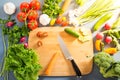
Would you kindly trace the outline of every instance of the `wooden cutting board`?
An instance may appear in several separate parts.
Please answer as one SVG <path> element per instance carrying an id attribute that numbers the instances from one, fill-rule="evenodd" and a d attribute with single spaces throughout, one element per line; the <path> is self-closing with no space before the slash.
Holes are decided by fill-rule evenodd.
<path id="1" fill-rule="evenodd" d="M 83 75 L 89 74 L 91 72 L 93 64 L 93 45 L 91 31 L 89 30 L 85 30 L 88 31 L 90 36 L 91 36 L 91 40 L 88 41 L 84 43 L 82 43 L 76 38 L 70 35 L 65 32 L 64 33 L 64 28 L 67 28 L 65 27 L 41 27 L 39 28 L 38 28 L 30 32 L 28 42 L 29 48 L 34 49 L 36 51 L 39 58 L 39 62 L 42 66 L 42 70 L 40 70 L 40 75 L 43 75 L 45 70 L 47 67 L 47 66 L 51 59 L 54 53 L 56 53 L 56 51 L 59 51 L 60 52 L 59 56 L 56 61 L 53 68 L 51 73 L 50 76 L 72 76 L 76 75 L 69 60 L 66 60 L 62 52 L 58 43 L 57 36 L 60 35 L 63 39 L 69 51 L 73 57 L 75 61 L 79 67 Z M 36 36 L 36 35 L 38 31 L 44 31 L 48 33 L 48 36 L 43 38 L 40 38 Z M 38 48 L 37 41 L 40 41 L 38 40 L 42 41 L 42 45 L 43 46 L 39 47 Z"/>

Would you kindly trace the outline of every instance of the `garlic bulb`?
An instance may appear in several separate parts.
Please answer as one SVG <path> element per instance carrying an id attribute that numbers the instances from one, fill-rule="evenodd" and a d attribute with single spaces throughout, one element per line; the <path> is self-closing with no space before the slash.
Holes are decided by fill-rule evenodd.
<path id="1" fill-rule="evenodd" d="M 16 10 L 16 5 L 15 7 L 14 3 L 10 2 L 8 2 L 4 4 L 3 8 L 6 14 L 10 15 L 14 14 Z"/>

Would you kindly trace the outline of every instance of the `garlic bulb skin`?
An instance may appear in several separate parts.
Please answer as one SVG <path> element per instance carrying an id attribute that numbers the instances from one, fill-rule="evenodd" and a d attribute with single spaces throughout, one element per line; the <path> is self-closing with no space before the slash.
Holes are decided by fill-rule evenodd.
<path id="1" fill-rule="evenodd" d="M 51 19 L 47 14 L 41 14 L 39 18 L 39 22 L 43 25 L 45 26 L 49 24 Z"/>
<path id="2" fill-rule="evenodd" d="M 8 2 L 4 4 L 3 8 L 5 13 L 9 15 L 11 15 L 15 13 L 16 9 L 16 8 L 15 4 L 11 2 Z"/>

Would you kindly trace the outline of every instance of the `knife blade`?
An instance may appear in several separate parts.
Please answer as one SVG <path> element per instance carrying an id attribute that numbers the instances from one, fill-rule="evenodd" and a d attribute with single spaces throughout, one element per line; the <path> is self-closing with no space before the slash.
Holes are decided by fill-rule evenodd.
<path id="1" fill-rule="evenodd" d="M 76 75 L 81 77 L 82 76 L 81 73 L 80 69 L 78 67 L 73 58 L 69 52 L 61 36 L 58 36 L 58 41 L 61 49 L 66 59 L 70 60 L 72 64 L 72 66 L 74 70 L 76 73 Z"/>

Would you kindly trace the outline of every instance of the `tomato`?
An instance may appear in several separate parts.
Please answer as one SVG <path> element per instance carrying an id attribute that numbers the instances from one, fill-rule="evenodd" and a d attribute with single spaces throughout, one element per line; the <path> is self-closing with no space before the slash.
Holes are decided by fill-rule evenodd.
<path id="1" fill-rule="evenodd" d="M 29 10 L 28 15 L 28 19 L 30 20 L 34 19 L 34 20 L 38 18 L 38 14 L 37 11 L 33 10 Z"/>
<path id="2" fill-rule="evenodd" d="M 61 25 L 64 26 L 68 26 L 69 22 L 68 24 L 68 21 L 63 21 Z"/>
<path id="3" fill-rule="evenodd" d="M 35 20 L 30 20 L 28 23 L 28 28 L 31 30 L 33 30 L 37 28 L 38 26 L 38 22 Z"/>
<path id="4" fill-rule="evenodd" d="M 63 18 L 58 17 L 56 20 L 56 24 L 61 24 L 63 20 L 61 19 Z"/>
<path id="5" fill-rule="evenodd" d="M 30 3 L 30 8 L 34 10 L 39 10 L 40 8 L 40 2 L 37 0 L 32 0 Z"/>
<path id="6" fill-rule="evenodd" d="M 26 13 L 27 12 L 30 10 L 30 7 L 28 2 L 22 2 L 20 5 L 20 9 L 21 11 Z"/>
<path id="7" fill-rule="evenodd" d="M 24 12 L 20 12 L 17 14 L 17 18 L 19 22 L 24 22 L 26 19 L 26 14 Z"/>

